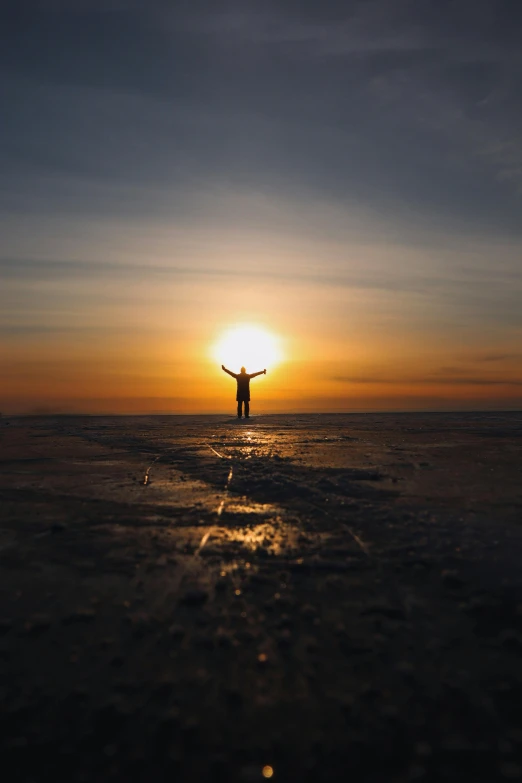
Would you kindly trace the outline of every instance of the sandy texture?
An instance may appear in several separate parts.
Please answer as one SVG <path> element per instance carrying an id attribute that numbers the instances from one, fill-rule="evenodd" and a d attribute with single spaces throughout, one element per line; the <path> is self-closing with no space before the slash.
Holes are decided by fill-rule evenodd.
<path id="1" fill-rule="evenodd" d="M 274 780 L 329 781 L 485 781 L 522 779 L 522 414 L 270 416 L 240 422 L 224 417 L 77 418 L 0 419 L 0 576 L 2 593 L 0 614 L 1 712 L 2 763 L 15 781 L 257 781 L 272 768 Z"/>

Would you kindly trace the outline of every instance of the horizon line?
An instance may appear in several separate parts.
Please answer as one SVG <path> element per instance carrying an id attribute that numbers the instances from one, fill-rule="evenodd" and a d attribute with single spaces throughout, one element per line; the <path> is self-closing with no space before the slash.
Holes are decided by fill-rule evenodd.
<path id="1" fill-rule="evenodd" d="M 444 413 L 469 414 L 522 413 L 522 408 L 430 408 L 420 409 L 357 409 L 341 411 L 301 411 L 295 410 L 291 411 L 254 413 L 250 415 L 250 419 L 280 416 L 313 415 L 354 415 L 377 414 L 432 414 Z M 42 418 L 59 416 L 64 417 L 153 417 L 164 416 L 195 417 L 216 417 L 227 416 L 231 418 L 238 418 L 229 411 L 220 411 L 212 413 L 196 413 L 164 411 L 126 413 L 122 412 L 48 411 L 45 412 L 5 413 L 0 412 L 0 418 Z"/>

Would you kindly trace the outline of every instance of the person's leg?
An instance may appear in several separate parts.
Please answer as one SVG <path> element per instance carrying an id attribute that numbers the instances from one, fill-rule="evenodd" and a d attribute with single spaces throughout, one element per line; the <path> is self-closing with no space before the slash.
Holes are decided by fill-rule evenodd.
<path id="1" fill-rule="evenodd" d="M 242 414 L 242 402 L 240 399 L 237 403 L 237 417 L 240 418 L 241 418 Z"/>
<path id="2" fill-rule="evenodd" d="M 249 418 L 249 408 L 250 408 L 248 400 L 247 402 L 246 400 L 244 404 L 245 406 L 245 417 L 248 418 Z"/>

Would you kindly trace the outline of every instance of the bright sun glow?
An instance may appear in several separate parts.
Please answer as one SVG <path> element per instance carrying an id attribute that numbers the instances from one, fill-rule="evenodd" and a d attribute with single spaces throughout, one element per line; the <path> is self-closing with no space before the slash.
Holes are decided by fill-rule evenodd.
<path id="1" fill-rule="evenodd" d="M 215 345 L 212 352 L 214 359 L 234 372 L 239 372 L 241 367 L 245 366 L 247 373 L 257 372 L 266 368 L 272 369 L 281 359 L 281 352 L 278 338 L 262 328 L 246 325 L 241 325 L 230 329 L 222 335 Z"/>

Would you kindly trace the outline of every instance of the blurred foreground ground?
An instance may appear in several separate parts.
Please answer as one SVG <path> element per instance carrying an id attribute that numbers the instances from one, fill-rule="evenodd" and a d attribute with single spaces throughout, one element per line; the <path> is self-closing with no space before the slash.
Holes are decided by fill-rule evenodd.
<path id="1" fill-rule="evenodd" d="M 0 687 L 1 752 L 6 781 L 262 781 L 264 773 L 282 781 L 471 781 L 522 780 L 522 414 L 267 416 L 240 422 L 224 417 L 75 417 L 0 419 L 0 667 L 5 674 Z"/>

